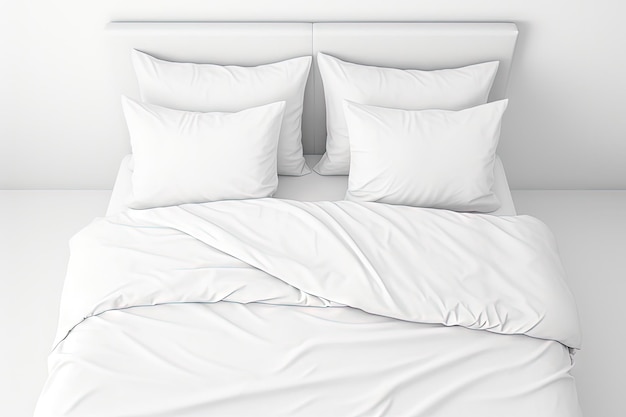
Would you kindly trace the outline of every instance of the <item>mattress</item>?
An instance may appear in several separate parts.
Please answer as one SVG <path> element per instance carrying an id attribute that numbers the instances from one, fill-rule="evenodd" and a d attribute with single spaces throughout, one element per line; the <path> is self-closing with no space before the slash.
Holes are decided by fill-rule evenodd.
<path id="1" fill-rule="evenodd" d="M 274 198 L 289 199 L 301 201 L 338 201 L 344 199 L 348 185 L 348 176 L 322 176 L 313 171 L 309 174 L 301 177 L 287 176 L 279 176 L 279 185 Z M 123 159 L 120 166 L 107 211 L 107 215 L 117 214 L 127 209 L 127 202 L 132 197 L 131 174 L 131 155 L 127 155 Z M 516 213 L 511 193 L 507 181 L 502 161 L 497 157 L 494 169 L 494 192 L 501 203 L 501 207 L 490 214 L 496 215 L 515 215 Z M 320 159 L 322 155 L 305 155 L 305 159 L 310 167 L 314 166 Z"/>

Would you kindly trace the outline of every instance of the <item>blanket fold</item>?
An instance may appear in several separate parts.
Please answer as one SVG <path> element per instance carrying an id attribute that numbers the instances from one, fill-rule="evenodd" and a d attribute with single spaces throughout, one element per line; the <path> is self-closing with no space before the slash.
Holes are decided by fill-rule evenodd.
<path id="1" fill-rule="evenodd" d="M 575 303 L 566 285 L 554 238 L 544 224 L 529 216 L 501 217 L 370 203 L 342 202 L 301 202 L 273 199 L 228 201 L 133 211 L 95 221 L 72 239 L 70 262 L 63 295 L 59 325 L 55 345 L 81 320 L 108 310 L 163 303 L 231 301 L 241 303 L 253 302 L 318 307 L 354 307 L 370 313 L 408 321 L 458 326 L 507 334 L 525 334 L 532 337 L 555 340 L 573 348 L 580 348 L 580 333 Z"/>

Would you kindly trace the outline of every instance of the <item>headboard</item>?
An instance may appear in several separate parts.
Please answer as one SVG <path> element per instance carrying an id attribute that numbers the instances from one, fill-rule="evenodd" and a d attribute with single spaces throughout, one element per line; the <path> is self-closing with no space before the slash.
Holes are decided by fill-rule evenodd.
<path id="1" fill-rule="evenodd" d="M 490 101 L 505 97 L 511 63 L 518 32 L 514 23 L 291 23 L 215 22 L 205 23 L 195 22 L 111 22 L 106 29 L 111 58 L 111 85 L 109 98 L 112 111 L 111 134 L 128 136 L 119 104 L 121 94 L 139 97 L 129 54 L 131 48 L 141 50 L 159 58 L 173 61 L 240 65 L 249 66 L 270 63 L 298 56 L 313 55 L 321 51 L 345 60 L 362 64 L 417 69 L 451 68 L 488 61 L 498 60 L 500 65 L 490 96 Z M 306 89 L 303 118 L 303 145 L 305 154 L 320 154 L 324 152 L 326 136 L 324 95 L 320 75 L 314 60 Z"/>

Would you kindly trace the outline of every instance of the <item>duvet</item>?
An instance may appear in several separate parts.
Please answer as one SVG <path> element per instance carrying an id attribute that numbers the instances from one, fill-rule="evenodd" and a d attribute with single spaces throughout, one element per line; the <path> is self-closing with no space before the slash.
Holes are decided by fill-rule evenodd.
<path id="1" fill-rule="evenodd" d="M 581 346 L 576 306 L 567 288 L 552 235 L 540 221 L 528 216 L 503 217 L 349 201 L 309 203 L 274 199 L 261 199 L 198 204 L 134 211 L 96 220 L 73 238 L 56 339 L 49 361 L 49 378 L 38 402 L 36 416 L 552 416 L 579 416 L 579 409 L 571 369 L 573 352 Z"/>

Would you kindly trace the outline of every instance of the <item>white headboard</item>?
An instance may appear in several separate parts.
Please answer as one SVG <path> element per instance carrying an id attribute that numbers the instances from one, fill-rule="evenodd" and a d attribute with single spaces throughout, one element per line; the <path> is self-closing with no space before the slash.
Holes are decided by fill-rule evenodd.
<path id="1" fill-rule="evenodd" d="M 400 68 L 423 69 L 451 68 L 494 60 L 500 61 L 499 70 L 489 100 L 504 99 L 518 31 L 514 23 L 268 23 L 219 22 L 200 23 L 111 22 L 106 27 L 111 57 L 111 85 L 109 97 L 112 117 L 109 134 L 128 136 L 119 104 L 121 94 L 139 97 L 130 59 L 129 49 L 135 48 L 162 59 L 183 62 L 227 64 L 250 66 L 274 62 L 298 56 L 313 55 L 321 51 L 351 62 Z M 315 61 L 307 84 L 303 118 L 303 145 L 305 154 L 322 154 L 325 149 L 326 131 L 323 87 Z"/>

